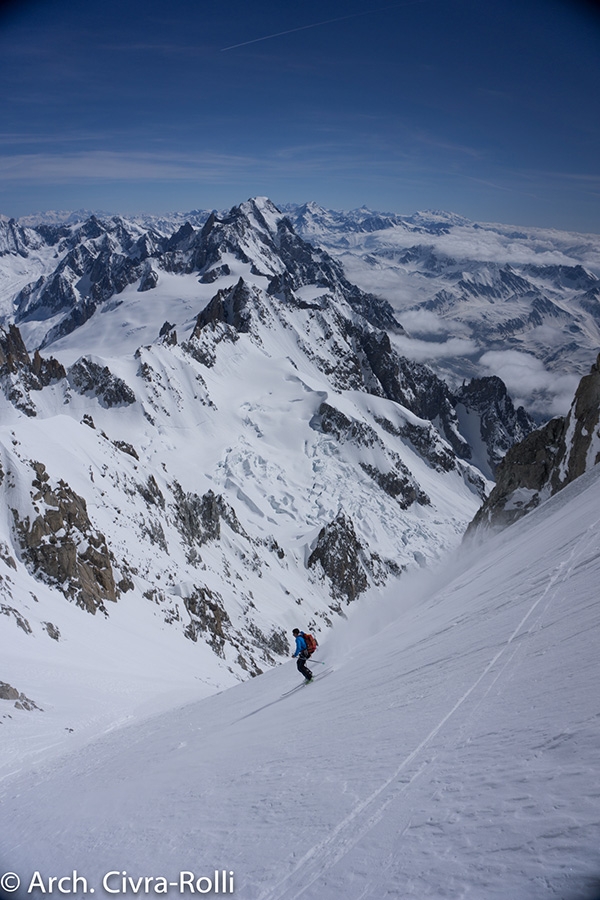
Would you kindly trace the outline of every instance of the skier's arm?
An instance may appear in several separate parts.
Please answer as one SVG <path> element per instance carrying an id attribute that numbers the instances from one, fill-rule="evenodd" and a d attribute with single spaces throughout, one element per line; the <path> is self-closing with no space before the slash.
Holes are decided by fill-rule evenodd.
<path id="1" fill-rule="evenodd" d="M 292 657 L 293 658 L 297 657 L 302 650 L 306 648 L 306 643 L 300 634 L 296 639 L 296 649 Z"/>

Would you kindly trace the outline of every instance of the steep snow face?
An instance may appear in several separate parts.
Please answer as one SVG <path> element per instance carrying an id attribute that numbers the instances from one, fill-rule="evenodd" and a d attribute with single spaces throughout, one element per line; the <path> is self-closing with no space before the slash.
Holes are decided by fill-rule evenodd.
<path id="1" fill-rule="evenodd" d="M 150 886 L 179 897 L 180 872 L 213 879 L 215 869 L 233 873 L 235 896 L 245 900 L 378 900 L 391 895 L 413 900 L 452 898 L 538 900 L 593 897 L 599 869 L 598 683 L 600 471 L 597 467 L 479 550 L 475 560 L 462 559 L 426 581 L 396 585 L 375 605 L 358 603 L 349 621 L 320 646 L 313 685 L 302 687 L 293 662 L 219 695 L 114 732 L 58 761 L 10 775 L 2 783 L 3 864 L 29 884 L 33 874 L 71 876 L 75 868 L 100 898 L 121 887 L 121 878 L 151 877 Z"/>

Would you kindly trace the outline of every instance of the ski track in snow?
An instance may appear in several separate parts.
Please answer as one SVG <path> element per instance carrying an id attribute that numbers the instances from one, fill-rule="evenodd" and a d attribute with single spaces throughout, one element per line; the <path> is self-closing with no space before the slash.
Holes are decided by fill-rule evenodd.
<path id="1" fill-rule="evenodd" d="M 259 900 L 294 900 L 304 895 L 315 883 L 322 881 L 324 874 L 347 855 L 354 847 L 382 818 L 388 806 L 399 801 L 412 785 L 436 760 L 435 754 L 419 763 L 418 759 L 448 722 L 460 709 L 493 670 L 497 670 L 480 698 L 466 717 L 470 719 L 512 662 L 519 649 L 513 646 L 517 638 L 536 629 L 555 597 L 557 586 L 568 578 L 574 567 L 595 539 L 600 518 L 587 529 L 587 540 L 573 547 L 567 561 L 560 562 L 549 578 L 545 589 L 529 608 L 505 643 L 490 661 L 477 679 L 414 750 L 403 759 L 391 776 L 364 800 L 357 804 L 350 814 L 340 821 L 327 838 L 310 848 L 295 865 L 291 872 L 276 885 L 259 895 Z M 378 887 L 382 888 L 383 879 L 380 877 L 355 899 L 384 897 L 384 893 L 378 893 Z M 545 606 L 524 633 L 523 628 L 545 599 Z M 413 763 L 417 765 L 400 784 L 396 784 L 402 773 Z M 401 837 L 410 825 L 410 813 L 406 813 L 406 828 L 400 833 Z"/>
<path id="2" fill-rule="evenodd" d="M 304 681 L 302 681 L 289 690 L 285 692 L 279 697 L 259 707 L 235 720 L 230 724 L 234 724 L 254 716 L 266 709 L 279 703 L 306 686 Z M 319 672 L 319 674 L 314 676 L 315 681 L 334 671 L 335 669 L 332 668 Z"/>
<path id="3" fill-rule="evenodd" d="M 14 871 L 61 867 L 90 875 L 122 869 L 135 877 L 200 866 L 235 870 L 237 898 L 250 900 L 590 900 L 584 884 L 600 870 L 600 775 L 598 768 L 597 636 L 600 623 L 598 607 L 600 470 L 589 473 L 451 571 L 444 570 L 439 584 L 401 603 L 391 591 L 381 610 L 365 603 L 322 644 L 324 658 L 335 671 L 306 691 L 292 662 L 219 695 L 119 729 L 65 757 L 6 780 L 1 787 L 0 822 L 6 833 L 3 852 Z"/>

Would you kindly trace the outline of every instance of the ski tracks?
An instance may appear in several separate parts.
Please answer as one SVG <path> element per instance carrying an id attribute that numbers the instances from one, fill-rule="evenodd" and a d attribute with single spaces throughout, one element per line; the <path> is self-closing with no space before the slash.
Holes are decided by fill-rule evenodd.
<path id="1" fill-rule="evenodd" d="M 493 672 L 493 676 L 466 717 L 470 719 L 475 711 L 486 699 L 494 685 L 511 664 L 522 642 L 515 645 L 515 640 L 533 632 L 538 626 L 556 596 L 558 588 L 568 577 L 591 542 L 597 543 L 599 519 L 593 523 L 573 546 L 568 557 L 554 568 L 543 590 L 526 611 L 512 632 L 472 684 L 415 748 L 404 757 L 389 777 L 385 780 L 336 825 L 328 835 L 309 849 L 294 865 L 292 869 L 273 886 L 259 894 L 258 900 L 296 900 L 306 893 L 317 882 L 322 881 L 328 870 L 350 852 L 362 838 L 370 832 L 384 816 L 387 808 L 409 790 L 414 783 L 435 761 L 437 755 L 433 749 L 426 755 L 426 750 L 440 732 L 484 682 L 489 673 Z M 395 834 L 396 846 L 410 826 L 412 810 L 408 808 L 405 817 L 405 826 Z M 377 886 L 371 878 L 369 884 L 355 899 L 377 895 Z M 377 882 L 383 887 L 385 870 L 394 863 L 390 859 L 380 872 Z"/>

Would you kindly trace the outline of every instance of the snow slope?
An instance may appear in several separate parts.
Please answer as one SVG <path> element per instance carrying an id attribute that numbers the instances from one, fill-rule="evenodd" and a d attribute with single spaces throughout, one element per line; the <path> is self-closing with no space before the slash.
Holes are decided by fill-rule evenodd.
<path id="1" fill-rule="evenodd" d="M 282 697 L 300 681 L 292 661 L 206 700 L 119 729 L 61 758 L 6 777 L 1 784 L 2 864 L 29 884 L 32 874 L 85 877 L 98 896 L 135 893 L 125 879 L 146 876 L 177 882 L 181 871 L 211 878 L 215 869 L 234 873 L 235 896 L 243 900 L 353 900 L 468 898 L 472 900 L 575 900 L 592 896 L 600 869 L 599 666 L 600 470 L 597 466 L 525 518 L 436 575 L 398 583 L 376 606 L 359 602 L 320 650 L 322 679 Z M 81 880 L 71 896 L 84 897 Z M 147 882 L 150 896 L 162 882 Z"/>

